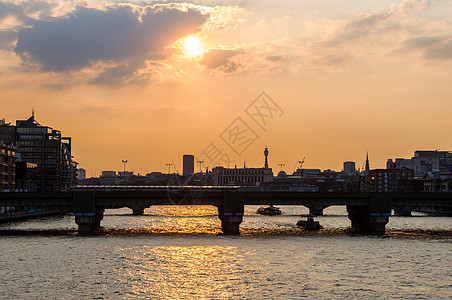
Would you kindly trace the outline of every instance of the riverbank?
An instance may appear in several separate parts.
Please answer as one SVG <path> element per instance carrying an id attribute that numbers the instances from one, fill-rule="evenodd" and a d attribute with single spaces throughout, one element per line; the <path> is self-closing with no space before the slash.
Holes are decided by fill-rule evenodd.
<path id="1" fill-rule="evenodd" d="M 17 212 L 9 214 L 0 214 L 0 223 L 4 223 L 18 221 L 35 218 L 40 217 L 44 217 L 57 215 L 63 213 L 59 210 L 56 209 L 54 210 L 31 211 L 27 212 Z"/>

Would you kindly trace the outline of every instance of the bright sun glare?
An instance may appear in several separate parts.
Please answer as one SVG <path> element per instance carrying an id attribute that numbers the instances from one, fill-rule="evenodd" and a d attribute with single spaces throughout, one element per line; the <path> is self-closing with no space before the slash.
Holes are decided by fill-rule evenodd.
<path id="1" fill-rule="evenodd" d="M 194 36 L 190 36 L 186 38 L 183 48 L 187 56 L 193 57 L 201 54 L 202 53 L 201 44 L 198 38 Z"/>

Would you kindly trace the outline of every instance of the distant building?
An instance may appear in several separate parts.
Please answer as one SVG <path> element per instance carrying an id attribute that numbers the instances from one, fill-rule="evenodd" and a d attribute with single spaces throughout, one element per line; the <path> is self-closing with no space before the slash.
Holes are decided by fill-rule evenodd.
<path id="1" fill-rule="evenodd" d="M 393 160 L 392 159 L 388 159 L 386 163 L 386 169 L 395 169 L 395 164 Z"/>
<path id="2" fill-rule="evenodd" d="M 183 155 L 183 175 L 189 175 L 194 174 L 194 156 L 192 155 Z"/>
<path id="3" fill-rule="evenodd" d="M 392 159 L 388 159 L 387 165 L 387 169 L 410 169 L 414 171 L 414 177 L 421 178 L 429 172 L 433 174 L 444 172 L 452 172 L 452 153 L 449 151 L 440 151 L 434 150 L 420 151 L 418 150 L 414 152 L 414 156 L 410 159 L 396 158 L 394 163 L 391 165 Z"/>
<path id="4" fill-rule="evenodd" d="M 430 161 L 434 161 L 438 160 L 438 165 L 433 166 L 440 172 L 442 172 L 449 171 L 452 167 L 452 153 L 449 151 L 442 151 L 434 150 L 435 151 L 430 150 L 424 151 L 416 150 L 413 158 L 418 158 L 424 160 Z"/>
<path id="5" fill-rule="evenodd" d="M 214 185 L 230 185 L 253 186 L 259 185 L 262 183 L 269 182 L 273 180 L 273 173 L 271 168 L 234 168 L 214 167 L 212 170 L 214 181 Z"/>
<path id="6" fill-rule="evenodd" d="M 420 180 L 423 182 L 423 191 L 426 192 L 452 192 L 452 173 L 448 172 L 444 172 L 439 174 L 433 174 L 429 172 Z"/>
<path id="7" fill-rule="evenodd" d="M 303 179 L 316 178 L 318 177 L 321 172 L 321 170 L 319 169 L 297 169 L 296 172 L 293 173 L 294 176 L 299 176 L 303 178 Z"/>
<path id="8" fill-rule="evenodd" d="M 36 164 L 38 169 L 37 182 L 38 191 L 66 191 L 75 188 L 76 184 L 76 171 L 77 163 L 72 159 L 71 148 L 71 138 L 62 136 L 61 132 L 50 127 L 39 124 L 32 115 L 28 120 L 17 120 L 15 126 L 5 123 L 3 119 L 0 125 L 0 139 L 2 139 L 7 143 L 11 143 L 17 145 L 22 161 Z"/>
<path id="9" fill-rule="evenodd" d="M 15 185 L 16 167 L 15 163 L 16 161 L 16 154 L 17 148 L 12 145 L 8 145 L 4 143 L 0 139 L 0 171 L 1 179 L 0 192 L 10 191 L 14 191 L 16 187 Z"/>
<path id="10" fill-rule="evenodd" d="M 122 178 L 119 177 L 121 176 L 118 176 L 116 171 L 111 171 L 107 170 L 101 172 L 101 175 L 98 180 L 100 185 L 117 185 L 121 182 Z"/>
<path id="11" fill-rule="evenodd" d="M 413 180 L 414 174 L 413 170 L 407 169 L 375 169 L 369 171 L 368 181 L 368 185 L 367 190 L 373 192 L 409 192 L 413 191 Z"/>
<path id="12" fill-rule="evenodd" d="M 113 177 L 117 176 L 117 172 L 115 171 L 102 171 L 101 175 L 102 173 L 101 177 Z"/>
<path id="13" fill-rule="evenodd" d="M 273 181 L 273 174 L 272 169 L 268 167 L 268 148 L 266 147 L 264 151 L 265 162 L 263 168 L 247 168 L 244 164 L 244 168 L 234 168 L 214 167 L 212 170 L 214 185 L 229 185 L 252 186 L 256 186 L 264 183 Z"/>
<path id="14" fill-rule="evenodd" d="M 347 161 L 343 163 L 343 169 L 345 174 L 347 175 L 351 175 L 355 173 L 356 171 L 356 167 L 355 162 L 351 161 Z"/>
<path id="15" fill-rule="evenodd" d="M 82 168 L 78 168 L 77 177 L 78 180 L 82 180 L 86 179 L 86 170 Z"/>
<path id="16" fill-rule="evenodd" d="M 124 182 L 130 181 L 134 174 L 133 175 L 133 171 L 120 171 L 119 173 L 118 171 L 119 178 L 120 176 L 121 181 L 126 181 Z"/>

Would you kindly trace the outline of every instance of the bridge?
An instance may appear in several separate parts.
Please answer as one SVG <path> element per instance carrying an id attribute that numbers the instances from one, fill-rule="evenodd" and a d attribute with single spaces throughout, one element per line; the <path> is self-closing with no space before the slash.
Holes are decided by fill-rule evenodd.
<path id="1" fill-rule="evenodd" d="M 162 188 L 143 190 L 126 189 L 122 190 L 80 190 L 68 192 L 0 193 L 0 206 L 21 206 L 29 208 L 46 208 L 66 210 L 74 212 L 79 234 L 84 235 L 95 233 L 100 227 L 100 223 L 105 209 L 110 209 L 127 207 L 133 209 L 133 214 L 142 215 L 145 208 L 155 205 L 212 205 L 217 207 L 223 234 L 239 234 L 239 228 L 243 218 L 245 205 L 300 205 L 308 207 L 312 214 L 320 215 L 325 207 L 340 205 L 347 207 L 348 216 L 351 221 L 351 227 L 355 232 L 370 234 L 384 234 L 392 209 L 403 213 L 420 207 L 443 208 L 452 208 L 452 193 L 381 193 L 359 192 L 301 192 L 279 191 L 245 191 L 238 189 L 229 189 L 184 187 Z"/>

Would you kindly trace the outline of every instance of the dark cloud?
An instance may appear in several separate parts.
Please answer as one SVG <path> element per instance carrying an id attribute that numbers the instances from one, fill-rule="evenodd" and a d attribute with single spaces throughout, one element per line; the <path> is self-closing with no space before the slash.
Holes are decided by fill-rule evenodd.
<path id="1" fill-rule="evenodd" d="M 402 50 L 416 50 L 421 51 L 423 58 L 429 60 L 445 60 L 452 59 L 452 35 L 447 35 L 445 36 L 422 36 L 413 38 L 406 40 L 403 44 Z"/>
<path id="2" fill-rule="evenodd" d="M 136 66 L 143 65 L 145 60 L 154 58 L 162 52 L 164 48 L 183 36 L 196 32 L 200 26 L 207 21 L 208 16 L 192 6 L 181 9 L 175 5 L 168 6 L 164 5 L 141 7 L 129 5 L 121 5 L 104 11 L 91 8 L 79 7 L 68 16 L 50 21 L 35 21 L 32 27 L 19 30 L 17 46 L 15 50 L 25 62 L 38 65 L 41 70 L 58 72 L 75 71 L 88 67 L 97 62 L 104 62 L 122 65 L 121 67 L 107 68 L 105 74 L 97 79 L 100 83 L 110 78 L 112 79 L 124 77 L 136 70 Z"/>
<path id="3" fill-rule="evenodd" d="M 243 53 L 243 50 L 218 49 L 209 49 L 204 55 L 202 61 L 201 59 L 201 64 L 205 65 L 208 69 L 220 69 L 226 72 L 231 72 L 236 70 L 238 66 L 236 63 L 229 61 L 233 56 Z"/>

